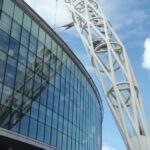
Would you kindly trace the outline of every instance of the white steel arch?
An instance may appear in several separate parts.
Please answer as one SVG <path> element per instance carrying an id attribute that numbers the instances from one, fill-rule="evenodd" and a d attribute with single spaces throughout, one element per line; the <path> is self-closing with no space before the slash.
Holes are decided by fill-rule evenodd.
<path id="1" fill-rule="evenodd" d="M 119 130 L 122 136 L 128 150 L 150 150 L 150 143 L 148 131 L 141 98 L 136 80 L 133 72 L 125 49 L 123 45 L 114 31 L 111 25 L 105 16 L 103 12 L 96 1 L 97 0 L 64 0 L 71 14 L 73 19 L 73 23 L 79 34 L 81 38 L 83 43 L 87 50 L 103 91 L 106 97 L 107 102 L 110 108 L 116 122 Z"/>

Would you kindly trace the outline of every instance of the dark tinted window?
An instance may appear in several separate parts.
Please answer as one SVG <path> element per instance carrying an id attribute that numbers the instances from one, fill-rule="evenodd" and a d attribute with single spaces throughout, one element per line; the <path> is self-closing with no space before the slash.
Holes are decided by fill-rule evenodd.
<path id="1" fill-rule="evenodd" d="M 4 51 L 5 52 L 9 51 L 8 50 L 8 47 L 9 43 L 8 45 L 9 41 L 9 37 L 8 34 L 7 34 L 4 32 L 0 30 L 0 50 Z"/>

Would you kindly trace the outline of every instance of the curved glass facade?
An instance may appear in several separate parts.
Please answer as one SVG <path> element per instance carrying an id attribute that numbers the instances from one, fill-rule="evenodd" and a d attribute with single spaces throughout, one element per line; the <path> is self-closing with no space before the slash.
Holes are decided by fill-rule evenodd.
<path id="1" fill-rule="evenodd" d="M 102 128 L 102 107 L 100 97 L 94 84 L 88 74 L 72 52 L 67 52 L 65 47 L 59 43 L 60 39 L 57 35 L 53 36 L 54 32 L 44 23 L 40 24 L 37 20 L 42 21 L 40 17 L 30 8 L 25 3 L 18 0 L 1 0 L 0 3 L 0 80 L 0 128 L 8 130 L 12 133 L 17 133 L 45 144 L 63 150 L 101 150 Z M 44 26 L 48 27 L 47 31 Z M 47 32 L 48 29 L 51 33 L 51 34 Z"/>

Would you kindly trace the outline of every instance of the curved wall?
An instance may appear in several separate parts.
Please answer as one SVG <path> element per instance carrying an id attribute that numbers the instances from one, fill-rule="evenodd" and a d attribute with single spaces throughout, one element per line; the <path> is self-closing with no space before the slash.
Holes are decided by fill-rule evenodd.
<path id="1" fill-rule="evenodd" d="M 0 33 L 0 125 L 1 129 L 8 130 L 16 135 L 21 135 L 29 139 L 33 139 L 38 142 L 55 148 L 66 150 L 94 150 L 101 149 L 102 129 L 102 119 L 103 117 L 101 100 L 98 92 L 92 80 L 80 62 L 67 46 L 53 31 L 29 6 L 20 0 L 13 1 L 9 0 L 3 0 L 1 4 Z"/>

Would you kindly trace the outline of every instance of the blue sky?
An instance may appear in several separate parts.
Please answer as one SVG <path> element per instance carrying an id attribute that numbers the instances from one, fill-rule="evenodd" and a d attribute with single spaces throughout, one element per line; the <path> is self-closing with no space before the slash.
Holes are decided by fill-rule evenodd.
<path id="1" fill-rule="evenodd" d="M 150 98 L 150 0 L 99 0 L 100 3 L 106 15 L 109 19 L 112 25 L 125 46 L 138 82 L 142 97 L 149 128 L 150 128 L 150 114 L 149 110 L 150 102 L 149 96 Z M 106 103 L 97 80 L 96 76 L 90 63 L 85 50 L 80 40 L 80 38 L 75 29 L 71 29 L 67 31 L 64 31 L 58 28 L 56 29 L 56 31 L 64 40 L 71 48 L 85 66 L 93 78 L 102 96 L 104 107 L 104 111 L 103 134 L 103 150 L 125 150 L 124 144 L 116 126 L 112 116 Z M 56 19 L 55 18 L 55 11 L 56 5 L 55 0 L 26 0 L 30 5 L 34 9 L 49 23 L 52 27 L 58 27 L 67 23 L 71 22 L 71 18 L 62 1 L 63 0 L 58 0 Z"/>

